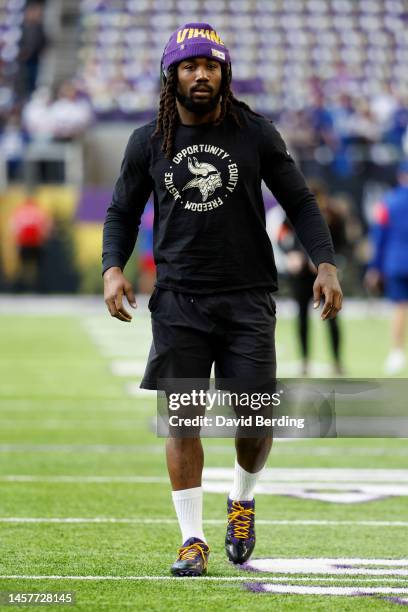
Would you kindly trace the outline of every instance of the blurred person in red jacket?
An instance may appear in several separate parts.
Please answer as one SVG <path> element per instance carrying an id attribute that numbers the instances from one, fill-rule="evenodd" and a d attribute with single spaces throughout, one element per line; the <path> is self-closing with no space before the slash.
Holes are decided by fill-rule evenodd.
<path id="1" fill-rule="evenodd" d="M 20 270 L 17 278 L 16 289 L 21 291 L 25 290 L 32 291 L 38 291 L 40 287 L 40 273 L 43 255 L 44 247 L 51 231 L 52 223 L 50 216 L 43 210 L 42 210 L 33 196 L 29 195 L 21 204 L 16 207 L 12 214 L 10 219 L 11 229 L 19 254 L 20 264 Z"/>

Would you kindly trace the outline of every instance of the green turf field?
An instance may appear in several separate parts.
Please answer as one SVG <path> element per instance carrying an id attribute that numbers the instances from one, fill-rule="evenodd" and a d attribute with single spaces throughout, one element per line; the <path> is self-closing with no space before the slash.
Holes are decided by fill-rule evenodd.
<path id="1" fill-rule="evenodd" d="M 257 544 L 254 559 L 280 559 L 267 571 L 245 571 L 230 566 L 223 553 L 226 493 L 209 491 L 227 486 L 234 459 L 231 440 L 206 440 L 205 531 L 212 551 L 207 579 L 169 579 L 169 569 L 180 541 L 168 485 L 163 451 L 164 441 L 154 434 L 155 397 L 133 395 L 150 342 L 148 313 L 141 309 L 130 326 L 111 319 L 100 310 L 82 313 L 80 305 L 69 314 L 2 313 L 0 323 L 0 591 L 40 592 L 75 591 L 77 605 L 66 609 L 91 610 L 234 610 L 238 609 L 324 611 L 395 610 L 408 599 L 408 446 L 406 440 L 360 439 L 276 441 L 268 466 L 264 493 L 257 496 Z M 380 377 L 387 350 L 388 320 L 373 316 L 343 320 L 345 365 L 349 377 Z M 283 319 L 278 323 L 277 340 L 280 376 L 295 376 L 297 357 L 292 320 Z M 325 326 L 315 316 L 313 356 L 317 372 L 330 374 Z M 378 498 L 344 504 L 344 496 L 361 494 Z M 318 497 L 332 494 L 339 498 L 324 502 Z"/>

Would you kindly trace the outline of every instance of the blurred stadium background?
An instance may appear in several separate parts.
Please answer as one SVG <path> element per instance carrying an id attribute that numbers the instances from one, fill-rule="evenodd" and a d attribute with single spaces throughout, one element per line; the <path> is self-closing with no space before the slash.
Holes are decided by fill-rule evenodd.
<path id="1" fill-rule="evenodd" d="M 236 95 L 275 121 L 306 177 L 325 182 L 345 224 L 346 239 L 338 255 L 346 294 L 364 296 L 361 279 L 369 254 L 367 232 L 375 203 L 394 183 L 397 164 L 408 152 L 408 32 L 406 27 L 407 1 L 398 0 L 233 0 L 185 0 L 58 0 L 27 3 L 23 0 L 0 0 L 0 64 L 0 291 L 21 290 L 21 272 L 15 240 L 17 231 L 10 231 L 13 211 L 27 196 L 36 200 L 54 223 L 44 239 L 40 278 L 35 289 L 43 293 L 66 292 L 99 293 L 101 288 L 100 267 L 101 225 L 128 136 L 134 128 L 154 117 L 158 103 L 160 57 L 170 32 L 180 24 L 196 19 L 214 22 L 230 48 L 233 61 L 233 84 Z M 136 258 L 127 270 L 142 292 L 150 292 L 154 273 L 151 257 L 151 208 L 147 208 Z M 267 210 L 273 212 L 275 202 L 267 191 L 265 197 Z M 283 279 L 282 290 L 285 295 L 284 259 L 279 259 Z"/>
<path id="2" fill-rule="evenodd" d="M 369 230 L 377 201 L 396 184 L 396 168 L 408 154 L 408 0 L 50 0 L 46 1 L 0 0 L 0 295 L 0 458 L 0 589 L 77 590 L 80 610 L 121 609 L 142 602 L 151 609 L 185 610 L 198 602 L 208 610 L 247 605 L 254 609 L 305 610 L 346 610 L 346 600 L 311 591 L 305 600 L 293 585 L 360 589 L 372 597 L 353 601 L 353 610 L 389 609 L 408 597 L 407 568 L 363 570 L 353 576 L 338 568 L 311 578 L 307 571 L 299 572 L 285 598 L 271 592 L 267 601 L 223 577 L 242 583 L 242 572 L 227 565 L 222 555 L 225 495 L 211 490 L 211 479 L 228 478 L 217 472 L 207 475 L 206 527 L 214 545 L 213 575 L 222 582 L 187 588 L 162 583 L 179 539 L 171 508 L 162 447 L 152 428 L 155 401 L 137 390 L 151 339 L 146 298 L 155 282 L 152 255 L 152 206 L 147 205 L 136 250 L 125 271 L 141 297 L 131 328 L 109 318 L 103 303 L 100 259 L 102 223 L 130 131 L 154 117 L 158 103 L 160 56 L 171 32 L 181 24 L 199 20 L 213 24 L 231 50 L 235 95 L 275 121 L 310 184 L 328 199 L 342 228 L 337 257 L 347 304 L 341 316 L 343 371 L 350 377 L 381 377 L 389 346 L 390 310 L 386 300 L 369 296 L 362 281 L 371 252 Z M 258 504 L 266 523 L 259 527 L 258 557 L 343 558 L 401 559 L 408 550 L 406 440 L 355 440 L 277 442 L 268 465 L 281 471 L 273 498 L 260 494 Z M 265 191 L 268 227 L 276 251 L 281 280 L 278 304 L 277 350 L 280 376 L 298 376 L 301 368 L 294 323 L 295 313 L 285 251 L 280 248 L 282 215 L 272 196 Z M 312 326 L 313 375 L 326 376 L 333 372 L 324 326 L 315 316 Z M 215 470 L 233 466 L 231 444 L 207 440 L 207 467 Z M 95 575 L 150 576 L 146 582 L 97 582 Z M 88 582 L 31 580 L 33 575 L 94 576 Z M 270 571 L 274 581 L 280 580 L 281 573 Z"/>

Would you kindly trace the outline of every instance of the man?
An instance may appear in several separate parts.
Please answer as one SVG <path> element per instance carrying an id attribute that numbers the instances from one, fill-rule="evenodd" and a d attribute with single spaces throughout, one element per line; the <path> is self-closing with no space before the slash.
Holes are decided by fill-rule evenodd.
<path id="1" fill-rule="evenodd" d="M 274 334 L 275 324 L 275 305 L 270 292 L 277 290 L 276 273 L 271 244 L 266 232 L 261 185 L 262 178 L 284 207 L 298 234 L 318 270 L 314 291 L 315 307 L 325 295 L 322 319 L 333 318 L 341 307 L 342 296 L 337 278 L 330 235 L 316 203 L 274 125 L 232 96 L 229 51 L 211 26 L 203 23 L 189 23 L 174 32 L 165 48 L 162 60 L 163 81 L 158 119 L 132 132 L 105 221 L 103 264 L 106 303 L 111 315 L 125 322 L 132 318 L 123 305 L 124 294 L 132 307 L 136 307 L 134 294 L 122 271 L 133 249 L 142 212 L 151 191 L 154 195 L 154 250 L 158 281 L 149 303 L 152 316 L 153 342 L 141 388 L 156 389 L 158 379 L 208 379 L 214 362 L 216 378 L 274 380 L 276 373 Z M 167 442 L 167 462 L 183 543 L 171 572 L 177 576 L 206 574 L 209 551 L 202 525 L 202 487 L 203 449 L 198 435 L 187 438 L 169 436 Z M 272 440 L 271 435 L 258 438 L 236 437 L 236 458 L 233 487 L 228 500 L 228 524 L 225 544 L 228 557 L 233 563 L 241 563 L 248 559 L 255 545 L 254 516 L 254 488 L 270 451 Z"/>
<path id="2" fill-rule="evenodd" d="M 399 165 L 397 174 L 399 185 L 384 196 L 383 201 L 378 204 L 375 210 L 375 218 L 371 233 L 371 237 L 373 245 L 373 256 L 369 264 L 366 276 L 366 285 L 370 290 L 377 291 L 380 285 L 384 285 L 386 295 L 393 304 L 391 350 L 385 362 L 385 373 L 389 375 L 396 375 L 404 370 L 407 363 L 405 345 L 408 305 L 408 160 Z"/>

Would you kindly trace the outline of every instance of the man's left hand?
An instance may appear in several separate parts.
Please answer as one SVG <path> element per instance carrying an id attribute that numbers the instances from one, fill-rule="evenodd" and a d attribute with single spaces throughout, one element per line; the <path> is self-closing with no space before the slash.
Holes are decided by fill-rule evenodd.
<path id="1" fill-rule="evenodd" d="M 322 296 L 324 296 L 324 303 L 321 315 L 322 320 L 335 318 L 342 307 L 343 294 L 338 279 L 336 266 L 328 263 L 321 263 L 318 267 L 318 273 L 313 286 L 313 300 L 315 310 L 319 307 Z"/>

